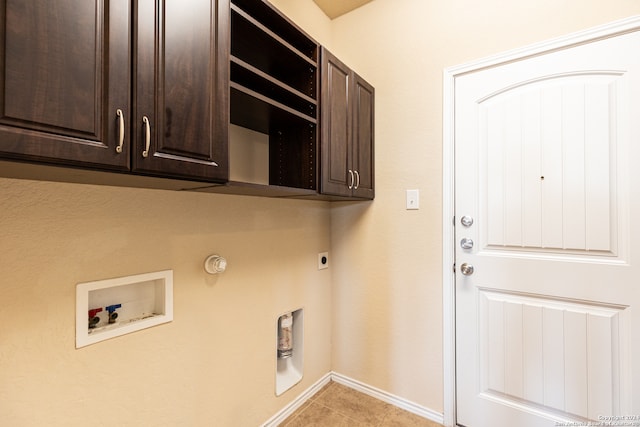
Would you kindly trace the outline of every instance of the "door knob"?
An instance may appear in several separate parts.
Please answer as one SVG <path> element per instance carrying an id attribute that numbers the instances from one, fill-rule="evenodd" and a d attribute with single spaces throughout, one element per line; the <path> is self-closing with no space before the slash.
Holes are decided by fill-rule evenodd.
<path id="1" fill-rule="evenodd" d="M 466 276 L 469 276 L 473 274 L 474 272 L 474 268 L 472 265 L 465 263 L 463 263 L 460 267 L 461 273 Z"/>
<path id="2" fill-rule="evenodd" d="M 472 249 L 474 244 L 473 240 L 469 238 L 464 238 L 460 241 L 460 245 L 462 249 Z"/>

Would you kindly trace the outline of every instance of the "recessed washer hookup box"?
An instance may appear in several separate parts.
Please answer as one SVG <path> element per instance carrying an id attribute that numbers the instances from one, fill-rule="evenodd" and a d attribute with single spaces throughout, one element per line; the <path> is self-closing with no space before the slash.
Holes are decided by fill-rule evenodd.
<path id="1" fill-rule="evenodd" d="M 76 349 L 101 341 L 172 321 L 173 317 L 173 270 L 165 270 L 156 272 L 82 283 L 78 284 L 76 288 Z"/>

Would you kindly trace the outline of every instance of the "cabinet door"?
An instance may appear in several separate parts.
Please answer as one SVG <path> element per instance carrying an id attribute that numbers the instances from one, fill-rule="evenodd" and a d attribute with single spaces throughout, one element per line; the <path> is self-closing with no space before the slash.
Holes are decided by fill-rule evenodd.
<path id="1" fill-rule="evenodd" d="M 228 43 L 229 0 L 191 0 L 187 2 L 176 0 L 137 0 L 134 13 L 137 30 L 135 45 L 136 72 L 135 77 L 135 103 L 133 168 L 135 172 L 225 182 L 228 178 L 228 128 L 229 106 L 228 83 Z"/>
<path id="2" fill-rule="evenodd" d="M 374 199 L 374 88 L 323 47 L 322 51 L 321 122 L 321 147 L 322 159 L 321 193 L 325 194 L 367 199 Z"/>
<path id="3" fill-rule="evenodd" d="M 128 140 L 126 119 L 130 113 L 130 3 L 126 0 L 114 0 L 107 2 L 96 0 L 0 0 L 0 156 L 65 164 L 85 164 L 115 169 L 126 169 L 129 165 L 129 154 L 126 147 L 120 152 L 115 151 L 121 139 Z M 121 119 L 116 113 L 118 109 L 122 111 Z"/>
<path id="4" fill-rule="evenodd" d="M 357 179 L 353 189 L 353 195 L 359 198 L 374 199 L 374 88 L 359 76 L 354 73 L 353 82 L 353 90 L 350 97 L 350 101 L 352 104 L 352 121 L 353 125 L 352 140 L 352 166 Z"/>
<path id="5" fill-rule="evenodd" d="M 321 70 L 322 74 L 321 99 L 321 194 L 350 196 L 355 178 L 351 165 L 350 135 L 351 131 L 351 116 L 349 102 L 349 87 L 351 83 L 351 72 L 349 68 L 332 54 L 323 48 L 321 54 Z"/>

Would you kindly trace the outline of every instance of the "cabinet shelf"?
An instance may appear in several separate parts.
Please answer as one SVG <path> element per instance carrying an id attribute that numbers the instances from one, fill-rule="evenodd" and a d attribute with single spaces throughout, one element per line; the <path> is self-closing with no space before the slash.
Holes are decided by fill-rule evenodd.
<path id="1" fill-rule="evenodd" d="M 238 58 L 232 56 L 230 66 L 231 80 L 239 86 L 251 89 L 253 92 L 261 94 L 288 109 L 290 108 L 312 119 L 316 119 L 317 109 L 317 101 L 314 99 L 288 86 Z"/>
<path id="2" fill-rule="evenodd" d="M 240 10 L 233 6 L 231 16 L 231 55 L 250 65 L 290 87 L 314 99 L 317 97 L 317 62 L 300 52 L 293 46 Z"/>
<path id="3" fill-rule="evenodd" d="M 230 175 L 248 181 L 244 187 L 238 182 L 217 191 L 223 191 L 229 188 L 250 193 L 259 191 L 264 192 L 265 183 L 278 189 L 267 193 L 274 195 L 282 193 L 282 189 L 290 188 L 295 196 L 309 196 L 309 191 L 316 192 L 318 185 L 317 169 L 318 159 L 318 145 L 319 45 L 265 0 L 233 0 L 231 6 L 231 49 L 229 61 L 230 79 L 230 123 L 259 134 L 235 133 L 236 138 L 230 141 L 236 164 Z"/>
<path id="4" fill-rule="evenodd" d="M 265 185 L 242 182 L 230 181 L 223 185 L 198 188 L 192 191 L 211 193 L 216 193 L 266 197 L 287 198 L 307 199 L 314 200 L 329 200 L 320 196 L 315 190 L 311 189 L 296 188 L 289 186 Z"/>
<path id="5" fill-rule="evenodd" d="M 282 43 L 292 47 L 302 55 L 310 59 L 312 63 L 317 63 L 318 57 L 317 43 L 299 29 L 287 18 L 271 6 L 266 1 L 256 0 L 232 0 L 231 8 L 253 22 L 257 26 L 276 39 L 280 40 Z"/>
<path id="6" fill-rule="evenodd" d="M 313 190 L 317 188 L 316 164 L 317 154 L 317 131 L 316 120 L 238 84 L 233 82 L 230 86 L 231 96 L 231 123 L 268 135 L 269 143 L 268 156 L 269 184 L 273 185 Z"/>
<path id="7" fill-rule="evenodd" d="M 317 121 L 316 119 L 289 107 L 270 98 L 232 81 L 230 85 L 231 99 L 231 123 L 263 133 L 269 134 L 272 132 L 282 132 L 283 128 L 302 125 L 315 126 Z"/>

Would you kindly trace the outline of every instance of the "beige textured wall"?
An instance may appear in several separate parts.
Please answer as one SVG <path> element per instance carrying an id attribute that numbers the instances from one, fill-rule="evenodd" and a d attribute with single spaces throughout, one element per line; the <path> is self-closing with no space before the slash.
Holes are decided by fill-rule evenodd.
<path id="1" fill-rule="evenodd" d="M 331 270 L 317 271 L 317 254 L 331 249 L 329 203 L 27 181 L 0 178 L 0 319 L 0 426 L 85 426 L 90 419 L 96 425 L 151 426 L 255 426 L 263 423 L 330 370 Z M 173 268 L 174 272 L 174 322 L 75 350 L 75 287 L 76 283 Z M 279 397 L 275 396 L 276 316 L 299 307 L 304 307 L 305 349 L 303 381 Z M 330 22 L 312 1 L 295 3 L 295 16 L 313 20 L 316 36 L 327 38 Z M 203 269 L 204 258 L 215 252 L 228 258 L 228 270 L 217 278 L 207 275 Z"/>
<path id="2" fill-rule="evenodd" d="M 85 426 L 90 419 L 96 425 L 151 426 L 257 426 L 266 420 L 330 370 L 330 321 L 331 303 L 330 270 L 317 271 L 317 253 L 330 248 L 328 203 L 109 187 L 0 179 L 0 356 L 0 426 Z M 173 268 L 174 272 L 174 322 L 75 350 L 75 285 L 81 282 Z M 305 369 L 303 382 L 277 399 L 274 394 L 276 317 L 281 313 L 302 307 L 305 311 Z M 205 257 L 213 252 L 225 255 L 229 264 L 227 271 L 218 277 L 206 275 L 202 267 Z"/>
<path id="3" fill-rule="evenodd" d="M 438 411 L 443 411 L 442 342 L 441 221 L 442 179 L 442 73 L 445 68 L 640 13 L 640 3 L 636 0 L 542 0 L 538 1 L 488 0 L 376 0 L 332 22 L 332 51 L 376 87 L 376 200 L 371 204 L 334 204 L 331 212 L 334 304 L 333 349 L 333 370 Z M 420 211 L 405 211 L 405 189 L 420 188 Z"/>

